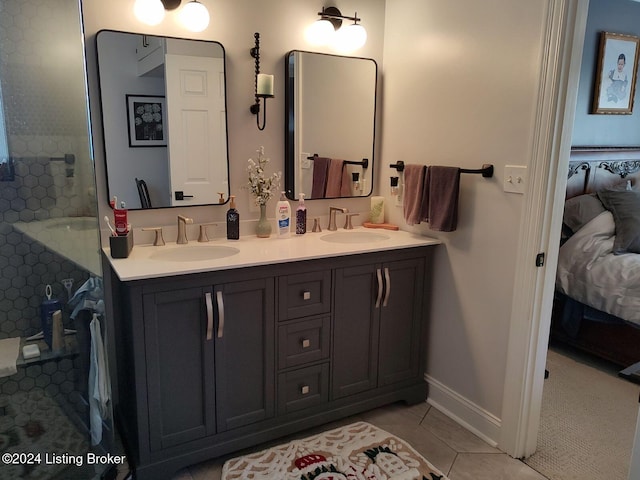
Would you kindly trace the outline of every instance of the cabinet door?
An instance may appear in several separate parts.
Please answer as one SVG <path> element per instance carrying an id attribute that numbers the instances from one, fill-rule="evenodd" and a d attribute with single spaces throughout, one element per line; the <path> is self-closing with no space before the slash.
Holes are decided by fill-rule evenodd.
<path id="1" fill-rule="evenodd" d="M 152 450 L 158 450 L 206 436 L 215 433 L 214 406 L 213 350 L 213 341 L 206 341 L 205 289 L 201 288 L 186 289 L 145 294 L 143 298 L 145 334 L 145 351 L 146 355 L 150 445 Z"/>
<path id="2" fill-rule="evenodd" d="M 380 313 L 379 374 L 379 386 L 387 385 L 416 377 L 420 371 L 420 333 L 423 293 L 424 263 L 422 259 L 412 259 L 386 263 L 382 265 L 385 288 Z"/>
<path id="3" fill-rule="evenodd" d="M 214 300 L 216 307 L 215 351 L 217 414 L 217 430 L 221 432 L 260 421 L 274 416 L 275 392 L 275 372 L 274 347 L 275 339 L 274 278 L 266 278 L 224 284 L 215 287 Z"/>
<path id="4" fill-rule="evenodd" d="M 379 321 L 376 305 L 378 293 L 378 270 L 375 265 L 366 265 L 337 269 L 335 272 L 334 311 L 334 326 L 332 340 L 333 349 L 332 366 L 332 398 L 336 399 L 364 391 L 375 387 L 377 382 L 377 352 Z"/>

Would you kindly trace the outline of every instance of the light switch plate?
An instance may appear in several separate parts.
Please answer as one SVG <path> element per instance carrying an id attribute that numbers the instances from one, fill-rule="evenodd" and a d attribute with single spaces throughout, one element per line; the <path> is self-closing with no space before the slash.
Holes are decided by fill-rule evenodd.
<path id="1" fill-rule="evenodd" d="M 506 165 L 504 172 L 504 191 L 510 193 L 524 194 L 527 182 L 527 166 L 522 166 Z"/>

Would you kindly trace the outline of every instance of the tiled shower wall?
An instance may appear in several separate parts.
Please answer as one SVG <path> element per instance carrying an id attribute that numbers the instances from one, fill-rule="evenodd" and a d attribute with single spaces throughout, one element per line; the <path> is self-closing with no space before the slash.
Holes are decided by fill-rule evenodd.
<path id="1" fill-rule="evenodd" d="M 66 301 L 66 291 L 59 281 L 65 278 L 73 278 L 76 289 L 90 276 L 87 272 L 15 230 L 11 224 L 17 221 L 27 222 L 54 217 L 96 216 L 93 169 L 89 145 L 83 58 L 78 5 L 75 0 L 3 0 L 0 4 L 0 79 L 10 156 L 15 166 L 15 177 L 10 181 L 0 182 L 0 337 L 33 335 L 40 329 L 38 307 L 43 299 L 45 286 L 51 283 L 56 297 Z M 66 154 L 74 154 L 75 162 L 70 164 L 60 160 Z"/>
<path id="2" fill-rule="evenodd" d="M 74 280 L 73 291 L 81 286 L 90 276 L 89 272 L 13 228 L 13 222 L 29 222 L 59 217 L 96 215 L 95 184 L 89 140 L 83 59 L 78 0 L 1 0 L 0 5 L 0 81 L 10 157 L 15 167 L 15 177 L 0 183 L 0 338 L 32 335 L 41 330 L 39 307 L 45 296 L 45 285 L 51 284 L 54 296 L 66 303 L 69 295 L 60 281 L 70 278 Z M 40 388 L 44 390 L 67 410 L 83 414 L 77 400 L 78 365 L 75 357 L 43 362 L 19 368 L 17 374 L 0 380 L 0 394 L 10 395 L 17 392 Z M 76 328 L 65 309 L 65 328 Z M 72 153 L 76 162 L 70 163 L 59 160 Z"/>

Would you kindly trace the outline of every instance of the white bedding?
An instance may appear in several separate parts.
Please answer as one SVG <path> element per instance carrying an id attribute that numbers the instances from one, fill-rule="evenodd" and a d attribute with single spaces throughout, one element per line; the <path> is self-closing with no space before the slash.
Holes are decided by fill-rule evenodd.
<path id="1" fill-rule="evenodd" d="M 615 226 L 612 214 L 606 211 L 597 216 L 579 230 L 560 248 L 556 284 L 558 290 L 576 300 L 640 326 L 640 254 L 612 255 L 612 251 L 615 235 Z"/>

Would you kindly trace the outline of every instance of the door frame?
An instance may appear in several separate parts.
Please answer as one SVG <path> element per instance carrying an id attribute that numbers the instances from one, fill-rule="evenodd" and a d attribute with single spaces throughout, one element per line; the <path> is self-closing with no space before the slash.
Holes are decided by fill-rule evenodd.
<path id="1" fill-rule="evenodd" d="M 542 49 L 541 68 L 534 136 L 528 174 L 529 181 L 525 195 L 521 220 L 510 328 L 507 354 L 501 430 L 499 444 L 500 448 L 515 458 L 527 457 L 535 452 L 539 427 L 543 385 L 551 318 L 568 164 L 577 99 L 577 95 L 589 0 L 548 0 Z M 539 253 L 545 253 L 544 265 L 537 268 L 535 259 Z"/>

